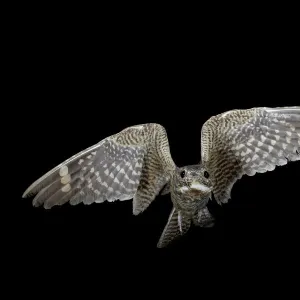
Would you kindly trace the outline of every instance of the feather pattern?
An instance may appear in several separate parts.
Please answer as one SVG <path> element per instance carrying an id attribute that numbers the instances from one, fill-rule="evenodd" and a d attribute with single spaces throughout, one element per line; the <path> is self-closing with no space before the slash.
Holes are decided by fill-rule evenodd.
<path id="1" fill-rule="evenodd" d="M 198 210 L 196 213 L 193 218 L 193 222 L 196 226 L 203 227 L 212 227 L 214 224 L 215 218 L 212 216 L 207 207 L 205 207 L 203 208 Z"/>
<path id="2" fill-rule="evenodd" d="M 137 215 L 144 211 L 152 202 L 158 194 L 171 194 L 173 208 L 157 246 L 161 248 L 165 247 L 182 235 L 186 234 L 192 224 L 202 227 L 209 227 L 213 225 L 214 219 L 206 206 L 212 192 L 219 204 L 229 201 L 232 188 L 236 181 L 244 175 L 252 176 L 256 174 L 274 170 L 278 166 L 284 165 L 291 161 L 300 161 L 300 106 L 296 107 L 270 108 L 265 107 L 240 110 L 231 110 L 208 119 L 202 127 L 201 136 L 201 164 L 178 168 L 173 161 L 170 152 L 167 134 L 165 128 L 158 124 L 151 123 L 129 127 L 76 154 L 51 170 L 33 183 L 24 193 L 22 197 L 35 196 L 32 202 L 34 206 L 43 206 L 48 209 L 56 205 L 63 205 L 68 202 L 72 205 L 111 202 L 118 200 L 122 201 L 133 199 L 133 214 Z"/>
<path id="3" fill-rule="evenodd" d="M 256 174 L 274 170 L 278 166 L 286 165 L 290 161 L 295 161 L 300 160 L 299 150 L 300 148 L 300 107 L 284 107 L 282 108 L 254 108 L 246 110 L 233 110 L 210 118 L 202 127 L 201 147 L 202 159 L 202 163 L 212 176 L 213 186 L 213 193 L 218 203 L 226 203 L 230 198 L 230 194 L 234 183 L 244 175 L 252 176 Z"/>
<path id="4" fill-rule="evenodd" d="M 181 236 L 187 233 L 187 232 L 190 228 L 191 224 L 191 219 L 174 208 L 173 208 L 170 215 L 167 223 L 165 227 L 157 245 L 158 248 L 163 248 L 170 244 L 172 242 L 179 238 Z"/>
<path id="5" fill-rule="evenodd" d="M 73 156 L 53 169 L 33 183 L 24 193 L 23 198 L 34 195 L 33 206 L 43 206 L 48 209 L 56 205 L 62 205 L 68 202 L 72 205 L 83 203 L 88 205 L 94 203 L 101 203 L 105 201 L 125 200 L 134 199 L 133 213 L 138 214 L 147 208 L 170 178 L 175 166 L 170 154 L 168 141 L 165 129 L 161 125 L 151 123 L 142 125 L 129 127 L 116 134 L 106 138 L 95 145 Z"/>

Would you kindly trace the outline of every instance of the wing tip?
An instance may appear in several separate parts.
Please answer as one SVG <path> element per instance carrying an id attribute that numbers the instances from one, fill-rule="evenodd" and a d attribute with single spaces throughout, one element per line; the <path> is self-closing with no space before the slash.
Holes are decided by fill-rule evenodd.
<path id="1" fill-rule="evenodd" d="M 34 188 L 37 186 L 38 180 L 33 183 L 26 189 L 22 195 L 22 198 L 28 198 L 33 196 L 37 194 L 37 191 L 34 191 Z"/>
<path id="2" fill-rule="evenodd" d="M 292 113 L 290 114 L 296 113 L 296 114 L 300 113 L 300 106 L 287 106 L 285 107 L 267 107 L 265 108 L 267 112 L 278 113 Z"/>
<path id="3" fill-rule="evenodd" d="M 163 245 L 160 241 L 158 242 L 156 247 L 159 249 L 167 248 L 165 247 L 167 246 Z"/>
<path id="4" fill-rule="evenodd" d="M 22 198 L 28 198 L 34 195 L 33 194 L 31 191 L 31 186 L 27 188 L 22 195 Z"/>

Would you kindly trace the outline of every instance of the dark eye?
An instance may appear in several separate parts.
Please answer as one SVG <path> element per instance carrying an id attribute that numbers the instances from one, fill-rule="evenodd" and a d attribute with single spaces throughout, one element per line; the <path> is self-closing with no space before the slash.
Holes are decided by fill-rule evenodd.
<path id="1" fill-rule="evenodd" d="M 209 174 L 206 170 L 204 173 L 204 176 L 207 180 L 209 178 Z"/>
<path id="2" fill-rule="evenodd" d="M 182 170 L 180 174 L 181 178 L 184 178 L 186 174 L 187 173 L 183 170 L 183 172 Z"/>

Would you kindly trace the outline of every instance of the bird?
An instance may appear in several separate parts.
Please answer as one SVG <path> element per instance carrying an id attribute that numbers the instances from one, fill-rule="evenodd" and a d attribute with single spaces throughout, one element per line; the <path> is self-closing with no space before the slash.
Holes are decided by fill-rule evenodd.
<path id="1" fill-rule="evenodd" d="M 231 199 L 231 192 L 235 183 L 245 175 L 253 176 L 257 173 L 264 173 L 291 162 L 300 160 L 300 106 L 286 106 L 282 107 L 256 107 L 244 109 L 233 109 L 209 117 L 201 127 L 200 160 L 192 165 L 178 167 L 171 156 L 169 140 L 165 127 L 157 123 L 147 123 L 130 126 L 101 140 L 101 141 L 78 153 L 58 165 L 31 184 L 23 194 L 23 198 L 34 196 L 31 204 L 35 207 L 42 206 L 46 209 L 67 203 L 74 205 L 81 203 L 86 204 L 132 200 L 132 215 L 138 215 L 145 211 L 158 195 L 170 195 L 172 207 L 169 217 L 157 243 L 157 248 L 165 248 L 188 232 L 191 226 L 209 227 L 214 226 L 215 219 L 208 209 L 208 202 L 214 198 L 219 205 L 226 203 Z"/>

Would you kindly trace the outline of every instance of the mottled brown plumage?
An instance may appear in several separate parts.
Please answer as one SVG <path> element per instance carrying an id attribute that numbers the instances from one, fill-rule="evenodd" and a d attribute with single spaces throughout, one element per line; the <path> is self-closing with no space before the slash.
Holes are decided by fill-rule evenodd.
<path id="1" fill-rule="evenodd" d="M 300 107 L 276 109 L 266 108 L 254 108 L 246 110 L 234 110 L 212 117 L 203 125 L 201 143 L 202 147 L 201 151 L 202 165 L 211 175 L 214 196 L 218 203 L 226 203 L 230 198 L 230 193 L 234 183 L 244 175 L 252 176 L 256 174 L 274 170 L 276 166 L 286 165 L 288 161 L 294 161 L 299 160 L 300 132 Z"/>
<path id="2" fill-rule="evenodd" d="M 212 117 L 206 121 L 202 128 L 201 143 L 201 164 L 178 168 L 171 157 L 166 129 L 161 125 L 152 123 L 132 126 L 104 139 L 95 145 L 75 155 L 50 171 L 35 182 L 24 192 L 24 197 L 34 195 L 33 205 L 48 208 L 68 202 L 73 205 L 81 203 L 88 204 L 109 201 L 133 199 L 133 214 L 138 215 L 147 208 L 159 193 L 164 194 L 170 193 L 173 205 L 173 209 L 157 246 L 164 247 L 178 237 L 186 233 L 192 224 L 203 227 L 208 227 L 212 225 L 214 220 L 206 206 L 213 193 L 218 203 L 224 203 L 228 201 L 233 184 L 244 175 L 253 176 L 256 172 L 261 173 L 274 170 L 276 166 L 284 165 L 289 161 L 295 161 L 300 159 L 299 151 L 300 145 L 300 107 L 285 107 L 281 108 L 255 108 L 244 110 L 233 110 Z"/>

